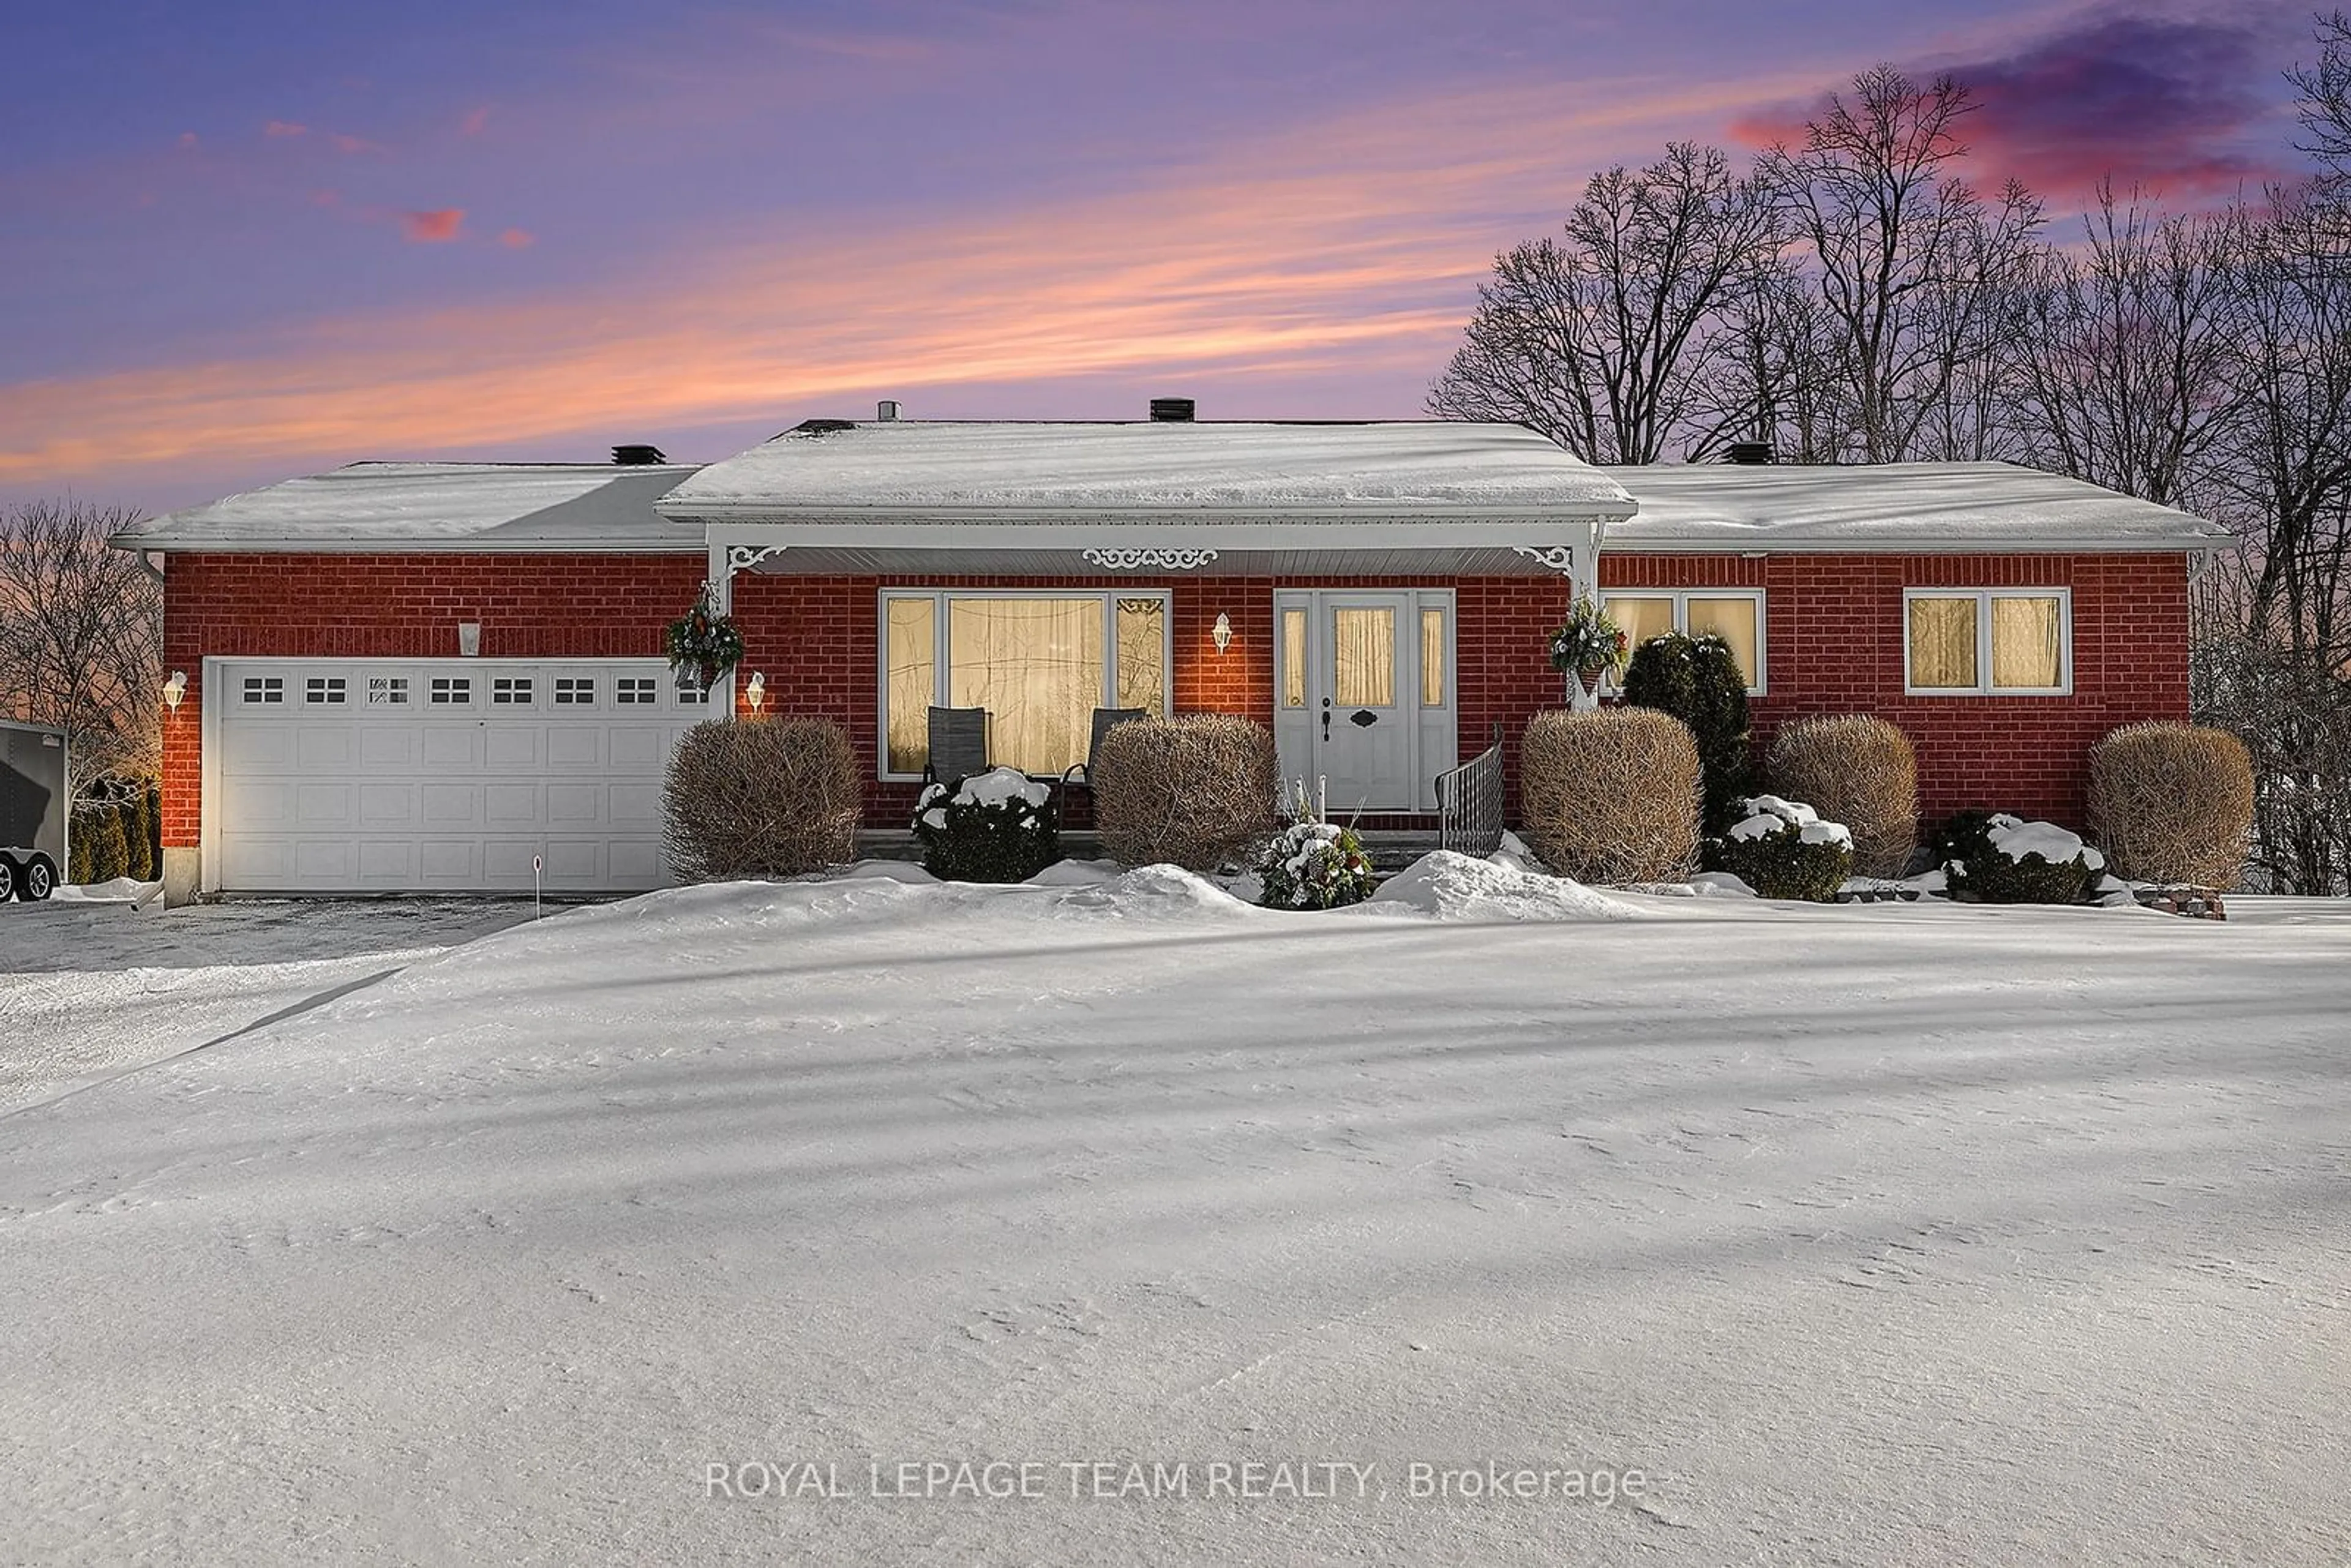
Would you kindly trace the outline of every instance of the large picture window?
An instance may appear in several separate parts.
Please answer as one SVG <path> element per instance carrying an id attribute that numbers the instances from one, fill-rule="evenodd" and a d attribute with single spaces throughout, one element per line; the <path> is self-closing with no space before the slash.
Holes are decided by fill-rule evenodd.
<path id="1" fill-rule="evenodd" d="M 928 708 L 935 706 L 987 709 L 990 761 L 1040 775 L 1057 774 L 1085 759 L 1096 707 L 1134 707 L 1165 716 L 1168 692 L 1168 597 L 1165 592 L 884 591 L 881 613 L 883 776 L 918 778 L 927 759 Z"/>
<path id="2" fill-rule="evenodd" d="M 1907 694 L 1928 695 L 2064 695 L 2072 689 L 2070 592 L 2060 588 L 1974 590 L 1912 589 L 1905 596 L 1905 684 Z"/>
<path id="3" fill-rule="evenodd" d="M 1673 631 L 1695 637 L 1710 633 L 1722 637 L 1729 645 L 1746 679 L 1749 695 L 1761 695 L 1765 689 L 1763 593 L 1754 590 L 1629 590 L 1604 596 L 1603 608 L 1635 648 L 1650 638 Z"/>

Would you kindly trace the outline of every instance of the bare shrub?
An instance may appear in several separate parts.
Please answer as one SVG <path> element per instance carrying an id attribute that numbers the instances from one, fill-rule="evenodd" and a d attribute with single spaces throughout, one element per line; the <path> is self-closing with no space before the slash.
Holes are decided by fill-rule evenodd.
<path id="1" fill-rule="evenodd" d="M 1687 724 L 1659 709 L 1628 706 L 1589 712 L 1542 711 L 1531 721 L 1521 747 L 1520 790 L 1522 825 L 1531 846 L 1552 871 L 1583 883 L 1604 884 L 1682 880 L 1697 864 L 1703 778 L 1698 746 Z"/>
<path id="2" fill-rule="evenodd" d="M 1855 875 L 1895 878 L 1904 874 L 1917 842 L 1917 760 L 1909 739 L 1892 724 L 1866 715 L 1799 718 L 1779 731 L 1767 759 L 1767 774 L 1777 794 L 1812 805 L 1823 819 L 1845 824 L 1853 835 L 1853 868 Z"/>
<path id="3" fill-rule="evenodd" d="M 860 772 L 846 732 L 831 719 L 802 717 L 758 721 L 714 720 L 695 726 L 681 737 L 668 767 L 664 804 L 663 842 L 674 873 L 683 882 L 698 882 L 797 875 L 852 860 L 862 810 Z"/>
<path id="4" fill-rule="evenodd" d="M 2118 727 L 2093 746 L 2090 757 L 2089 812 L 2091 822 L 2118 874 L 2138 881 L 2189 883 L 2224 890 L 2232 886 L 2242 871 L 2253 813 L 2254 789 L 2250 755 L 2243 742 L 2227 731 L 2169 722 L 2144 722 Z"/>
<path id="5" fill-rule="evenodd" d="M 1205 874 L 1229 862 L 1248 862 L 1274 831 L 1279 775 L 1272 736 L 1265 727 L 1239 716 L 1203 714 L 1167 719 L 1134 720 L 1113 727 L 1103 736 L 1092 774 L 1097 827 L 1104 852 L 1124 866 L 1169 862 Z"/>

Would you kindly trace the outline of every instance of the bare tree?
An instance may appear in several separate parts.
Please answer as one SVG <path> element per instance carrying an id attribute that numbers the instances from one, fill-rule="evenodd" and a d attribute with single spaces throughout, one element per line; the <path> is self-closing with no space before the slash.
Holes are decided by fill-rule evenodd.
<path id="1" fill-rule="evenodd" d="M 2351 17 L 2339 9 L 2316 19 L 2316 37 L 2321 49 L 2315 65 L 2289 68 L 2285 77 L 2303 94 L 2298 112 L 2307 138 L 2297 144 L 2300 150 L 2318 159 L 2338 184 L 2351 172 Z"/>
<path id="2" fill-rule="evenodd" d="M 1761 155 L 1759 169 L 1784 195 L 1824 310 L 1827 384 L 1848 400 L 1841 455 L 1868 462 L 1980 455 L 1994 437 L 1964 425 L 1968 407 L 1993 408 L 1995 400 L 1975 389 L 1972 402 L 1955 397 L 1967 372 L 1997 360 L 2002 342 L 2003 313 L 2033 249 L 2042 214 L 2039 200 L 2012 180 L 1988 204 L 1955 170 L 1967 150 L 1958 132 L 1973 106 L 1966 89 L 1948 76 L 1921 86 L 1889 64 L 1856 76 L 1850 95 L 1834 95 L 1820 119 L 1808 122 L 1802 149 L 1776 146 Z"/>
<path id="3" fill-rule="evenodd" d="M 37 501 L 11 509 L 0 520 L 0 701 L 9 717 L 64 728 L 72 749 L 76 796 L 157 773 L 160 762 L 161 585 L 134 553 L 111 547 L 107 540 L 136 519 L 136 513 L 78 502 Z"/>
<path id="4" fill-rule="evenodd" d="M 2031 263 L 2012 351 L 2022 455 L 2033 465 L 2165 505 L 2187 505 L 2235 416 L 2233 313 L 2241 281 L 2238 256 L 2243 225 L 2236 214 L 2199 217 L 2155 215 L 2137 194 L 2124 203 L 2105 186 L 2096 212 L 2085 217 L 2086 255 L 2043 248 Z"/>
<path id="5" fill-rule="evenodd" d="M 1776 204 L 1759 181 L 1736 175 L 1719 150 L 1676 142 L 1663 159 L 1635 174 L 1619 165 L 1593 177 L 1566 221 L 1562 237 L 1522 244 L 1499 256 L 1459 348 L 1428 395 L 1430 412 L 1448 417 L 1515 421 L 1535 427 L 1589 462 L 1656 463 L 1677 435 L 1703 453 L 1744 418 L 1744 411 L 1720 409 L 1708 394 L 1708 366 L 1721 348 L 1719 310 L 1779 247 Z"/>

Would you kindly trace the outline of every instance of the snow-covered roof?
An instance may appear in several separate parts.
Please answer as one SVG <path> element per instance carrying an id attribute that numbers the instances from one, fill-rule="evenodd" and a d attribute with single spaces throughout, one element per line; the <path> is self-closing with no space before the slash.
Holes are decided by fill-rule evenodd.
<path id="1" fill-rule="evenodd" d="M 1625 517 L 1633 507 L 1618 484 L 1541 435 L 1516 425 L 1449 422 L 1314 423 L 1064 423 L 885 421 L 818 431 L 804 426 L 698 472 L 661 503 L 666 516 L 715 520 L 862 516 L 885 520 L 1027 514 L 1057 517 L 1186 513 L 1293 517 Z"/>
<path id="2" fill-rule="evenodd" d="M 1835 465 L 1667 465 L 1604 467 L 1638 502 L 1637 514 L 1608 528 L 1609 549 L 1948 551 L 2086 549 L 2115 550 L 2195 550 L 2227 542 L 2227 531 L 2205 519 L 2080 481 L 2004 462 Z"/>
<path id="3" fill-rule="evenodd" d="M 350 551 L 380 549 L 702 551 L 705 547 L 701 528 L 671 522 L 654 511 L 653 503 L 695 470 L 691 465 L 360 462 L 320 475 L 297 478 L 141 521 L 115 538 L 126 548 L 162 550 Z"/>

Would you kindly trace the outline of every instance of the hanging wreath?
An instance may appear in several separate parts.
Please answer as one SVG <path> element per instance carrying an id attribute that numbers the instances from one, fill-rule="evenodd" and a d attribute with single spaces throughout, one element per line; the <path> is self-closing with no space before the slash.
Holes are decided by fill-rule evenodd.
<path id="1" fill-rule="evenodd" d="M 715 584 L 704 582 L 692 611 L 667 624 L 664 646 L 672 671 L 691 673 L 702 691 L 708 691 L 724 674 L 740 662 L 744 653 L 743 637 L 730 618 L 715 608 Z"/>

